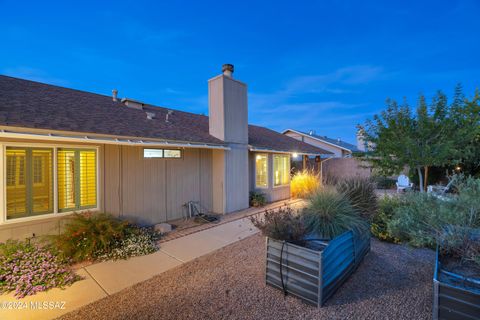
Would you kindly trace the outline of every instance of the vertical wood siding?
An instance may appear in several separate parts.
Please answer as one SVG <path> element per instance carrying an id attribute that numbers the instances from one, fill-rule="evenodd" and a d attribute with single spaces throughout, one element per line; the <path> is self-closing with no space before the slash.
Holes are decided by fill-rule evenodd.
<path id="1" fill-rule="evenodd" d="M 183 206 L 187 201 L 198 201 L 208 210 L 212 210 L 212 183 L 211 174 L 212 150 L 188 149 L 183 150 L 182 159 L 143 159 L 143 147 L 137 147 L 105 145 L 105 211 L 120 216 L 132 219 L 139 223 L 152 224 L 180 218 L 185 214 L 186 210 Z"/>

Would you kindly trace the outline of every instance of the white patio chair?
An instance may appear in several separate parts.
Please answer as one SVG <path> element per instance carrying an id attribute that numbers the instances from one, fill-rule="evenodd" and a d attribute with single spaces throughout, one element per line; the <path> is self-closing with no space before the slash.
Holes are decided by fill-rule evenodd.
<path id="1" fill-rule="evenodd" d="M 396 183 L 397 189 L 397 193 L 408 189 L 412 189 L 413 187 L 413 182 L 412 184 L 407 176 L 402 174 L 402 175 L 399 176 Z"/>

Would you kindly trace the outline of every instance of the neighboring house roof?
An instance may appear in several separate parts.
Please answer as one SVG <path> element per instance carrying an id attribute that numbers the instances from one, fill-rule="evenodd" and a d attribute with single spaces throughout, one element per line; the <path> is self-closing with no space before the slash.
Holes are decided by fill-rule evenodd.
<path id="1" fill-rule="evenodd" d="M 323 142 L 347 151 L 352 152 L 362 152 L 355 145 L 336 139 L 325 137 L 327 136 L 322 136 L 314 134 L 307 133 L 302 131 L 290 129 L 288 129 L 283 131 L 283 135 L 284 134 L 289 131 L 300 134 L 304 136 L 307 136 L 314 139 L 319 140 Z"/>
<path id="2" fill-rule="evenodd" d="M 111 96 L 102 95 L 0 75 L 0 125 L 26 128 L 110 135 L 122 137 L 133 137 L 147 139 L 161 139 L 172 141 L 225 145 L 224 141 L 216 138 L 209 134 L 209 122 L 206 116 L 175 110 L 166 123 L 166 115 L 170 109 L 145 104 L 143 110 L 126 107 L 120 100 L 114 102 Z M 284 135 L 270 129 L 249 125 L 249 143 L 254 147 L 282 151 L 318 154 L 328 154 L 328 151 L 298 141 L 292 138 L 285 139 Z M 155 112 L 155 119 L 147 119 L 146 111 Z"/>
<path id="3" fill-rule="evenodd" d="M 294 151 L 310 154 L 333 154 L 332 152 L 316 147 L 306 143 L 287 136 L 267 128 L 253 125 L 249 125 L 249 144 L 260 150 L 263 149 L 268 150 L 287 151 L 285 152 Z"/>

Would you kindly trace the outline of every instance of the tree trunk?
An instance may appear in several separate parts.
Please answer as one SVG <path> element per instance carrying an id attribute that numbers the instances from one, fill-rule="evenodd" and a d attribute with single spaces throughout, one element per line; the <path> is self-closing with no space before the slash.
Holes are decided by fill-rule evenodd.
<path id="1" fill-rule="evenodd" d="M 424 191 L 426 191 L 427 190 L 428 180 L 429 167 L 428 166 L 424 166 L 424 177 L 425 175 L 424 182 Z"/>
<path id="2" fill-rule="evenodd" d="M 417 170 L 419 178 L 419 184 L 420 192 L 424 192 L 423 177 L 422 171 L 420 166 L 417 166 Z"/>

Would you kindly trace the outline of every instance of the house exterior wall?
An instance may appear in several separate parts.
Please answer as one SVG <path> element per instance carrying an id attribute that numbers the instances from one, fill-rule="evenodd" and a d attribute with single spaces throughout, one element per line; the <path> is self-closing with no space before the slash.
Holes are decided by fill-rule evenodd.
<path id="1" fill-rule="evenodd" d="M 313 138 L 293 132 L 290 131 L 284 134 L 298 140 L 303 141 L 309 144 L 331 152 L 335 155 L 332 156 L 336 158 L 341 158 L 351 154 L 351 153 L 345 150 L 323 142 Z"/>
<path id="2" fill-rule="evenodd" d="M 170 220 L 182 218 L 186 210 L 182 205 L 190 200 L 199 202 L 207 210 L 212 210 L 213 204 L 213 153 L 224 151 L 205 149 L 183 149 L 181 159 L 143 159 L 143 147 L 95 144 L 86 144 L 16 139 L 1 139 L 0 144 L 0 204 L 1 215 L 5 215 L 5 196 L 4 157 L 3 150 L 6 145 L 17 145 L 45 147 L 50 146 L 92 147 L 97 149 L 98 164 L 97 177 L 97 210 L 107 212 L 119 217 L 126 218 L 141 224 L 153 224 Z M 16 219 L 0 222 L 0 243 L 9 239 L 20 239 L 47 234 L 55 234 L 60 232 L 67 217 L 73 212 L 44 215 L 40 215 L 26 219 Z"/>
<path id="3" fill-rule="evenodd" d="M 189 201 L 197 201 L 207 210 L 212 210 L 213 203 L 212 190 L 212 150 L 202 149 L 182 149 L 182 159 L 171 159 L 143 158 L 143 147 L 105 145 L 105 211 L 121 217 L 135 221 L 136 223 L 149 225 L 182 218 L 186 216 L 187 210 L 184 204 Z"/>
<path id="4" fill-rule="evenodd" d="M 258 153 L 256 152 L 249 152 L 249 187 L 251 191 L 259 192 L 265 194 L 266 200 L 268 202 L 273 202 L 288 199 L 290 198 L 290 184 L 283 186 L 274 187 L 273 168 L 273 153 L 265 153 L 259 152 L 259 153 L 268 155 L 268 188 L 257 188 L 255 184 L 256 179 L 255 158 Z"/>

